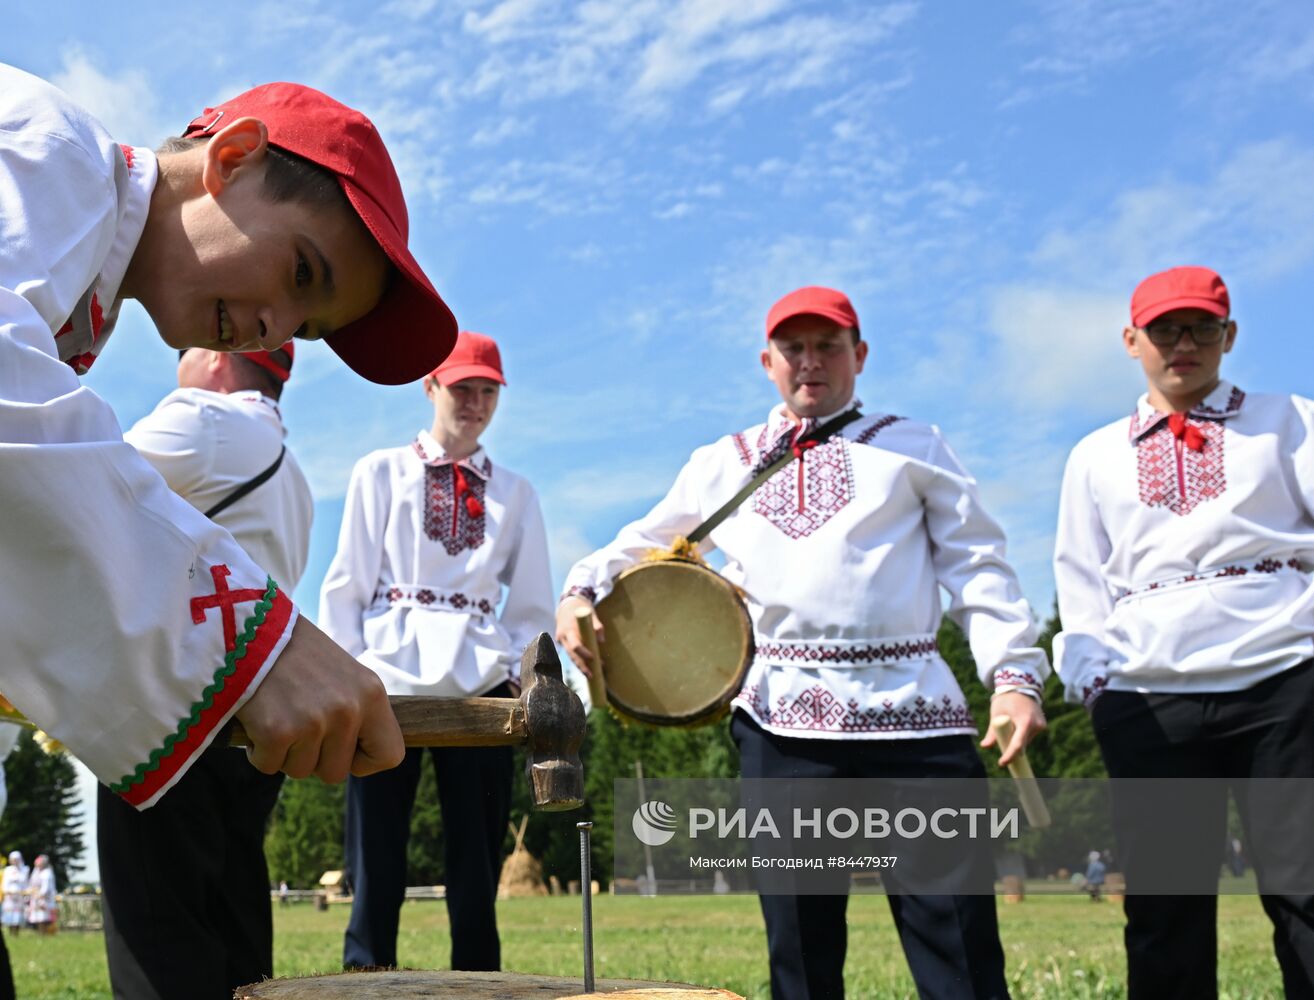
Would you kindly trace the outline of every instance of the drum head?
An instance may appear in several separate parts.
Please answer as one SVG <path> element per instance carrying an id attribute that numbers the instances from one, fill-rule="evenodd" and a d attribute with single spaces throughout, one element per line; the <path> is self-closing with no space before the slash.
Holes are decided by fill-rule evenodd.
<path id="1" fill-rule="evenodd" d="M 603 649 L 604 675 L 610 706 L 623 715 L 655 725 L 692 725 L 719 719 L 737 693 L 754 655 L 752 624 L 746 608 L 733 587 L 715 572 L 695 563 L 671 560 L 640 564 L 619 575 L 610 593 L 595 607 L 606 637 Z"/>

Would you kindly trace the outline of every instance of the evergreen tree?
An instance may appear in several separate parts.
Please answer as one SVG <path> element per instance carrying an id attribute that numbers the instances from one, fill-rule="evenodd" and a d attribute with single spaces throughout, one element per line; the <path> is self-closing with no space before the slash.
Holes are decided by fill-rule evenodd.
<path id="1" fill-rule="evenodd" d="M 285 880 L 292 888 L 315 888 L 324 871 L 341 869 L 344 865 L 343 824 L 345 784 L 328 785 L 314 777 L 285 781 L 266 835 L 265 851 L 271 877 L 275 882 Z"/>
<path id="2" fill-rule="evenodd" d="M 78 808 L 77 771 L 65 753 L 48 754 L 34 741 L 32 731 L 25 731 L 4 764 L 8 794 L 8 804 L 0 821 L 0 846 L 5 854 L 13 850 L 20 850 L 29 866 L 38 854 L 46 854 L 55 872 L 57 885 L 61 890 L 69 885 L 69 871 L 79 866 L 84 850 L 80 829 L 81 814 Z"/>

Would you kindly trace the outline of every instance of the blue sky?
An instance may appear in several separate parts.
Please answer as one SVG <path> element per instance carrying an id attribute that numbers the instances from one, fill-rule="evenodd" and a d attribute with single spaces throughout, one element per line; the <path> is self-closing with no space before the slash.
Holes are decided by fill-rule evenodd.
<path id="1" fill-rule="evenodd" d="M 1132 286 L 1148 272 L 1184 262 L 1213 265 L 1228 281 L 1241 334 L 1223 372 L 1249 391 L 1314 391 L 1314 350 L 1306 327 L 1314 238 L 1314 8 L 1302 1 L 1033 0 L 1014 4 L 634 0 L 386 0 L 382 3 L 233 4 L 224 10 L 186 0 L 169 5 L 27 4 L 7 12 L 0 58 L 54 81 L 99 115 L 121 141 L 154 145 L 208 105 L 255 84 L 285 78 L 317 86 L 374 117 L 393 153 L 410 203 L 412 248 L 463 324 L 500 340 L 510 383 L 487 441 L 494 459 L 528 476 L 541 491 L 556 575 L 660 497 L 692 447 L 760 420 L 775 398 L 757 363 L 765 311 L 779 295 L 801 284 L 832 284 L 851 294 L 873 349 L 858 391 L 867 408 L 939 423 L 1007 530 L 1026 594 L 1043 614 L 1053 598 L 1050 560 L 1058 483 L 1067 450 L 1086 431 L 1129 412 L 1141 383 L 1118 343 Z M 284 402 L 291 440 L 318 497 L 312 563 L 296 596 L 313 615 L 352 463 L 368 450 L 405 443 L 431 416 L 419 387 L 376 388 L 351 375 L 326 348 L 305 350 Z M 113 403 L 125 426 L 149 410 L 173 383 L 174 360 L 133 304 L 87 382 Z"/>

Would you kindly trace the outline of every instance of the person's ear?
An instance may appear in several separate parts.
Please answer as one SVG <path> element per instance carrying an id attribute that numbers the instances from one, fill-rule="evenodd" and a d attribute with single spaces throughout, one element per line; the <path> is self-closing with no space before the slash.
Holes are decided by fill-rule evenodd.
<path id="1" fill-rule="evenodd" d="M 860 374 L 863 370 L 864 365 L 869 351 L 868 343 L 864 340 L 859 340 L 855 345 L 855 355 L 856 361 L 855 374 Z"/>
<path id="2" fill-rule="evenodd" d="M 1136 338 L 1136 328 L 1130 326 L 1124 328 L 1122 336 L 1123 342 L 1128 355 L 1134 358 L 1140 358 L 1140 346 Z"/>
<path id="3" fill-rule="evenodd" d="M 1237 334 L 1237 324 L 1233 321 L 1229 321 L 1223 344 L 1223 353 L 1229 353 L 1233 348 Z"/>
<path id="4" fill-rule="evenodd" d="M 426 376 L 423 381 L 423 386 L 427 398 L 432 402 L 437 391 L 437 380 L 431 376 Z"/>
<path id="5" fill-rule="evenodd" d="M 263 163 L 268 146 L 267 127 L 258 119 L 245 117 L 237 119 L 214 134 L 205 146 L 202 170 L 202 186 L 214 198 L 240 174 Z"/>
<path id="6" fill-rule="evenodd" d="M 768 347 L 762 350 L 760 357 L 761 364 L 768 378 L 772 378 L 772 372 L 773 368 L 772 361 L 772 353 L 768 342 Z"/>

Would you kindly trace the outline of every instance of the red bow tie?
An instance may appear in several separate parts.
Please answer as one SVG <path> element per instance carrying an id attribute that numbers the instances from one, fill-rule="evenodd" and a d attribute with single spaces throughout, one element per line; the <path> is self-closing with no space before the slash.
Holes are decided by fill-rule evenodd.
<path id="1" fill-rule="evenodd" d="M 454 484 L 456 496 L 458 500 L 464 497 L 464 504 L 470 517 L 477 517 L 483 513 L 484 508 L 471 489 L 459 464 L 453 462 L 452 467 L 454 475 Z"/>
<path id="2" fill-rule="evenodd" d="M 1178 440 L 1182 440 L 1186 447 L 1197 452 L 1203 450 L 1205 438 L 1201 430 L 1197 427 L 1188 423 L 1188 417 L 1186 413 L 1175 412 L 1170 414 L 1168 422 L 1170 430 Z"/>
<path id="3" fill-rule="evenodd" d="M 796 459 L 802 459 L 804 453 L 808 450 L 816 447 L 818 443 L 816 440 L 805 440 L 792 443 L 791 450 Z"/>

